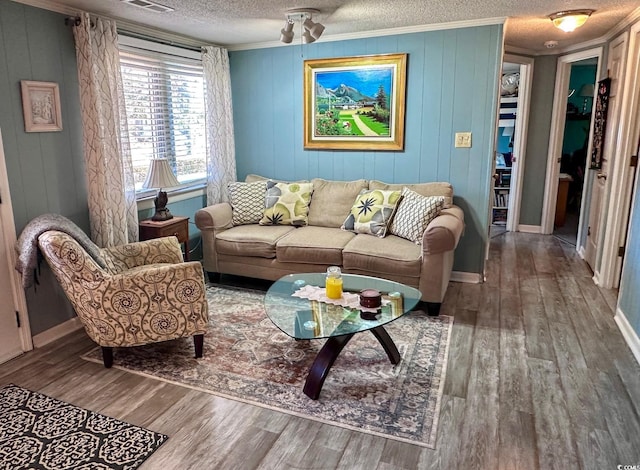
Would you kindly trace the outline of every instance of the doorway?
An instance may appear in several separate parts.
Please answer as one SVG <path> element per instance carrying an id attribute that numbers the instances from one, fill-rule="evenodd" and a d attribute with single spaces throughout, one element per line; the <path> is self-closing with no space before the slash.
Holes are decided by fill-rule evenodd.
<path id="1" fill-rule="evenodd" d="M 496 157 L 494 161 L 494 167 L 490 205 L 491 209 L 489 233 L 491 237 L 500 235 L 508 231 L 518 231 L 520 207 L 529 112 L 534 59 L 507 53 L 503 58 L 500 88 L 500 103 L 498 120 L 496 124 Z"/>
<path id="2" fill-rule="evenodd" d="M 587 152 L 588 148 L 596 81 L 597 63 L 597 58 L 589 58 L 570 64 L 570 71 L 568 97 L 565 119 L 557 193 L 553 235 L 562 241 L 576 247 L 584 180 L 587 164 Z"/>
<path id="3" fill-rule="evenodd" d="M 16 235 L 7 174 L 1 132 L 0 133 L 0 257 L 0 304 L 0 363 L 5 362 L 21 354 L 25 351 L 33 349 L 32 340 L 28 320 L 26 301 L 22 287 L 18 281 L 16 272 L 13 268 L 16 261 L 16 256 L 14 248 L 16 240 Z"/>

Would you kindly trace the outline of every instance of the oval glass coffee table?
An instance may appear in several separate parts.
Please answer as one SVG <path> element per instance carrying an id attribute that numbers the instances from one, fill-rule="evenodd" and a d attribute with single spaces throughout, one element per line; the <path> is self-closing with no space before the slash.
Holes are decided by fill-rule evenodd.
<path id="1" fill-rule="evenodd" d="M 421 291 L 397 282 L 362 275 L 343 274 L 344 298 L 356 296 L 362 289 L 375 289 L 381 293 L 383 305 L 377 312 L 362 313 L 358 305 L 347 307 L 302 297 L 302 292 L 311 292 L 311 297 L 322 296 L 324 289 L 325 273 L 305 273 L 288 275 L 276 281 L 268 290 L 265 297 L 264 304 L 267 315 L 274 324 L 287 335 L 298 340 L 327 339 L 311 366 L 303 390 L 305 394 L 314 400 L 318 398 L 325 380 L 335 360 L 345 346 L 357 332 L 370 331 L 377 339 L 387 354 L 392 364 L 399 364 L 400 355 L 395 344 L 385 329 L 385 325 L 399 318 L 414 308 L 421 299 Z"/>

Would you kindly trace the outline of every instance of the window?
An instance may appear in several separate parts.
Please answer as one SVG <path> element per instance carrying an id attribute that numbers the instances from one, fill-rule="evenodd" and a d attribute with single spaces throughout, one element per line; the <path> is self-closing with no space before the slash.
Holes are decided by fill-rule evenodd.
<path id="1" fill-rule="evenodd" d="M 203 181 L 206 177 L 206 144 L 204 83 L 202 63 L 198 60 L 183 58 L 172 55 L 121 47 L 120 56 L 129 138 L 131 150 L 136 191 L 140 192 L 148 170 L 150 158 L 167 158 L 180 182 L 186 184 Z"/>

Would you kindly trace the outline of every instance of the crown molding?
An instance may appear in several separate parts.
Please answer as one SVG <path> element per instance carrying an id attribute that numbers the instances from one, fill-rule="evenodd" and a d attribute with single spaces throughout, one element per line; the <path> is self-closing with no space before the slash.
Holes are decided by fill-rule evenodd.
<path id="1" fill-rule="evenodd" d="M 451 22 L 411 26 L 358 32 L 329 35 L 322 35 L 322 42 L 328 42 L 348 40 L 415 33 L 431 31 L 454 29 L 501 24 L 505 24 L 507 17 L 492 18 Z M 242 44 L 226 46 L 229 51 L 237 51 L 267 48 L 295 46 L 301 44 L 284 44 L 279 41 L 269 41 L 267 42 Z"/>
<path id="2" fill-rule="evenodd" d="M 610 40 L 621 33 L 627 28 L 633 24 L 640 19 L 640 6 L 633 11 L 613 28 L 602 37 L 606 42 Z"/>

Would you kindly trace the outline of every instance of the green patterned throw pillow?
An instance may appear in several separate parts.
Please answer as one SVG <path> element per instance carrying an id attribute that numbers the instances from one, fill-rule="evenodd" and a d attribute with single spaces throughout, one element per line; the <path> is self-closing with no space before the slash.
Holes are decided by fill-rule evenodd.
<path id="1" fill-rule="evenodd" d="M 258 181 L 249 183 L 239 182 L 232 182 L 227 185 L 229 201 L 232 207 L 232 222 L 234 226 L 246 224 L 252 224 L 259 223 L 263 215 L 265 203 L 265 196 L 267 188 L 267 181 Z"/>
<path id="2" fill-rule="evenodd" d="M 369 234 L 381 237 L 385 236 L 401 195 L 401 191 L 381 190 L 363 190 L 357 197 L 348 216 L 341 227 L 344 230 L 352 231 L 358 233 Z"/>
<path id="3" fill-rule="evenodd" d="M 395 215 L 390 226 L 390 233 L 409 240 L 417 244 L 421 244 L 424 231 L 428 225 L 434 218 L 438 216 L 444 205 L 444 196 L 431 196 L 425 197 L 413 191 L 406 187 L 404 187 L 401 194 L 402 198 L 399 204 Z"/>
<path id="4" fill-rule="evenodd" d="M 305 226 L 308 222 L 308 216 L 309 206 L 313 189 L 313 183 L 276 183 L 270 180 L 267 184 L 267 193 L 265 199 L 265 207 L 262 219 L 260 221 L 260 225 L 284 225 Z"/>

